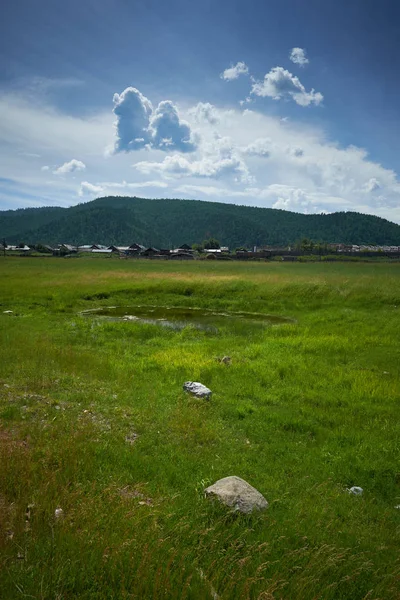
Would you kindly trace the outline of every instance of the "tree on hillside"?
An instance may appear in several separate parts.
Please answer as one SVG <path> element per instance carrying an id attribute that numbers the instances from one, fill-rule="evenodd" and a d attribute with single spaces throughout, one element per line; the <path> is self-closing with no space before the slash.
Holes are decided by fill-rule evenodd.
<path id="1" fill-rule="evenodd" d="M 312 252 L 312 251 L 314 248 L 314 242 L 311 240 L 307 238 L 304 238 L 301 240 L 300 247 L 303 252 Z"/>
<path id="2" fill-rule="evenodd" d="M 204 241 L 203 244 L 203 248 L 206 249 L 218 249 L 220 248 L 220 244 L 218 240 L 214 238 L 210 237 L 210 238 Z"/>

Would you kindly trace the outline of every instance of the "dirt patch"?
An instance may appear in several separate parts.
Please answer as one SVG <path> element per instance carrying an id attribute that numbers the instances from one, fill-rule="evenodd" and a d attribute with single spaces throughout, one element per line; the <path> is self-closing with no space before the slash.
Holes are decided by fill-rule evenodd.
<path id="1" fill-rule="evenodd" d="M 128 500 L 138 500 L 138 505 L 142 506 L 146 505 L 151 507 L 153 504 L 153 498 L 147 497 L 144 493 L 139 490 L 135 488 L 131 488 L 127 486 L 119 489 L 118 492 L 121 498 Z"/>
<path id="2" fill-rule="evenodd" d="M 22 439 L 18 438 L 16 430 L 8 430 L 0 429 L 0 447 L 12 450 L 17 448 L 21 448 L 28 449 L 29 447 L 29 439 Z"/>

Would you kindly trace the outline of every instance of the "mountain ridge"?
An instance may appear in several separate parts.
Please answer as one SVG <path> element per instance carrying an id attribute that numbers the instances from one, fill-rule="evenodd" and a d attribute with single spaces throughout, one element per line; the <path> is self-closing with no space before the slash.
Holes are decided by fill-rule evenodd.
<path id="1" fill-rule="evenodd" d="M 45 207 L 0 211 L 0 237 L 10 243 L 34 243 L 53 244 L 62 242 L 75 244 L 94 243 L 126 245 L 135 242 L 161 247 L 176 246 L 183 243 L 200 243 L 208 237 L 216 238 L 223 244 L 231 247 L 292 244 L 305 237 L 316 242 L 400 245 L 400 226 L 380 217 L 353 212 L 308 215 L 283 210 L 195 200 L 167 199 L 147 199 L 136 197 L 110 196 L 103 197 L 67 208 L 59 207 Z"/>

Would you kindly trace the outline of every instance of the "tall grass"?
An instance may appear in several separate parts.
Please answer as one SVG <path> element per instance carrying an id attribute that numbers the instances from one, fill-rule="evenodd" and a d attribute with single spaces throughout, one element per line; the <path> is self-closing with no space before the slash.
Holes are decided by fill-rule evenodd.
<path id="1" fill-rule="evenodd" d="M 154 262 L 7 258 L 0 263 L 0 334 L 0 598 L 123 598 L 322 599 L 397 599 L 399 595 L 398 535 L 400 531 L 398 445 L 400 283 L 397 264 L 175 264 Z M 149 303 L 281 314 L 296 319 L 294 324 L 261 327 L 230 323 L 213 332 L 188 327 L 178 331 L 146 324 L 110 322 L 79 316 L 79 311 L 99 306 Z M 271 505 L 265 513 L 249 517 L 233 515 L 203 499 L 203 487 L 226 475 L 241 475 L 264 494 Z M 185 396 L 181 384 L 188 379 L 201 381 L 213 390 L 209 403 Z M 362 497 L 352 496 L 345 490 L 355 484 L 365 488 Z M 217 360 L 226 354 L 232 358 L 229 366 Z M 64 510 L 60 519 L 55 517 L 55 508 Z"/>

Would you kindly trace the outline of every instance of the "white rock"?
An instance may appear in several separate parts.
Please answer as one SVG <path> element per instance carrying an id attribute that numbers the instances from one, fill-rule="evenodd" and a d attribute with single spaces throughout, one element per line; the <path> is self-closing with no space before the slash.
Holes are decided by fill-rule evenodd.
<path id="1" fill-rule="evenodd" d="M 206 488 L 204 492 L 206 497 L 211 499 L 216 498 L 222 503 L 236 511 L 243 513 L 248 514 L 254 511 L 260 511 L 268 508 L 268 502 L 261 493 L 244 480 L 236 476 L 230 476 L 219 480 L 212 485 Z"/>
<path id="2" fill-rule="evenodd" d="M 13 311 L 11 310 L 7 310 L 3 311 L 3 314 L 13 314 Z"/>
<path id="3" fill-rule="evenodd" d="M 138 437 L 138 434 L 134 432 L 130 432 L 125 438 L 125 441 L 130 444 L 134 444 Z"/>
<path id="4" fill-rule="evenodd" d="M 56 508 L 55 511 L 54 515 L 56 520 L 62 518 L 64 514 L 64 512 L 62 508 Z"/>
<path id="5" fill-rule="evenodd" d="M 358 486 L 354 486 L 352 487 L 347 489 L 348 492 L 354 495 L 362 495 L 364 490 L 360 487 Z"/>
<path id="6" fill-rule="evenodd" d="M 192 394 L 197 397 L 209 399 L 212 393 L 210 389 L 198 382 L 193 382 L 189 381 L 184 383 L 183 388 L 186 391 Z"/>

